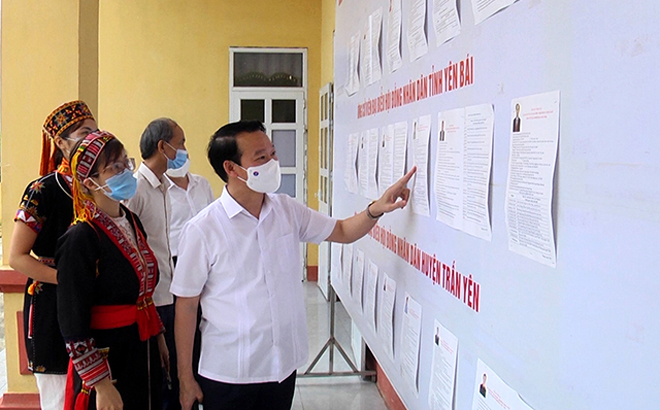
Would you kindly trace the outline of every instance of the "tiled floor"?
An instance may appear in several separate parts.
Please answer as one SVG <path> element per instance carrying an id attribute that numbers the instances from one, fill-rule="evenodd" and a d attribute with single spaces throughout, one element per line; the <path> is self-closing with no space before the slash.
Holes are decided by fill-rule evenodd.
<path id="1" fill-rule="evenodd" d="M 386 406 L 376 387 L 375 383 L 362 381 L 358 376 L 346 376 L 348 377 L 298 378 L 293 407 L 294 410 L 387 410 Z M 308 364 L 300 370 L 299 374 L 305 371 L 313 359 L 327 341 L 329 334 L 329 304 L 323 297 L 315 283 L 304 282 L 308 322 L 310 345 L 310 356 Z M 350 318 L 339 302 L 337 303 L 336 322 L 336 338 L 350 357 L 354 360 L 350 342 Z M 7 390 L 6 364 L 6 358 L 4 346 L 4 319 L 0 324 L 0 334 L 2 350 L 0 350 L 0 395 Z M 351 370 L 335 350 L 334 370 L 339 371 L 346 371 Z M 326 353 L 313 370 L 320 372 L 328 370 L 328 353 Z M 2 297 L 0 293 L 0 315 L 3 311 Z"/>
<path id="2" fill-rule="evenodd" d="M 358 376 L 346 377 L 308 378 L 298 378 L 293 408 L 294 410 L 386 410 L 387 408 L 374 383 L 362 381 Z M 305 282 L 304 286 L 305 292 L 310 344 L 310 363 L 327 341 L 329 334 L 329 305 L 314 282 Z M 337 302 L 335 329 L 335 337 L 353 361 L 354 359 L 350 341 L 350 334 L 351 320 L 341 304 Z M 344 362 L 339 353 L 335 350 L 334 367 L 335 371 L 346 371 L 350 370 L 349 366 Z M 328 370 L 328 353 L 326 353 L 314 369 L 319 372 Z M 306 366 L 298 372 L 300 374 L 308 367 Z"/>

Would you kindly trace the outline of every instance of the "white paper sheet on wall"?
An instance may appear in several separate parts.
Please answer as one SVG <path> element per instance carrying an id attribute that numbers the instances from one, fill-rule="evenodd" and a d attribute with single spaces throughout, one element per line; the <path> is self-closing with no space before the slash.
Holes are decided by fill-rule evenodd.
<path id="1" fill-rule="evenodd" d="M 411 200 L 412 200 L 412 210 L 416 213 L 425 216 L 430 216 L 428 185 L 428 176 L 429 140 L 431 124 L 431 115 L 426 115 L 413 120 L 412 139 L 413 161 L 414 166 L 418 166 L 414 178 Z"/>
<path id="2" fill-rule="evenodd" d="M 429 386 L 429 395 L 428 402 L 430 410 L 452 410 L 455 387 L 458 345 L 458 339 L 435 319 L 434 323 L 432 351 L 431 374 Z"/>
<path id="3" fill-rule="evenodd" d="M 457 7 L 457 0 L 433 0 L 433 24 L 436 40 L 436 45 L 439 46 L 450 39 L 458 35 L 461 30 L 461 24 L 459 18 Z"/>
<path id="4" fill-rule="evenodd" d="M 377 169 L 379 146 L 379 135 L 378 128 L 371 128 L 368 133 L 368 158 L 367 171 L 368 175 L 367 186 L 367 192 L 366 196 L 371 199 L 378 199 Z"/>
<path id="5" fill-rule="evenodd" d="M 407 141 L 408 131 L 408 123 L 405 121 L 395 123 L 394 128 L 394 149 L 393 172 L 393 181 L 396 181 L 405 175 L 406 165 L 406 158 L 408 139 Z"/>
<path id="6" fill-rule="evenodd" d="M 381 196 L 388 187 L 392 185 L 393 181 L 394 163 L 394 124 L 389 125 L 381 128 L 381 142 L 379 143 L 378 166 L 378 178 L 379 196 Z"/>
<path id="7" fill-rule="evenodd" d="M 466 107 L 465 112 L 464 146 L 463 175 L 463 200 L 462 204 L 463 224 L 462 230 L 476 237 L 490 241 L 492 236 L 489 202 L 494 122 L 494 112 L 492 104 L 482 104 Z"/>
<path id="8" fill-rule="evenodd" d="M 532 410 L 531 406 L 524 402 L 517 392 L 509 386 L 488 366 L 480 359 L 478 358 L 473 399 L 472 410 Z"/>
<path id="9" fill-rule="evenodd" d="M 352 36 L 349 43 L 349 58 L 348 71 L 349 71 L 346 91 L 348 95 L 353 95 L 360 89 L 360 80 L 358 72 L 358 68 L 360 59 L 360 44 L 361 36 L 360 32 L 358 32 Z"/>
<path id="10" fill-rule="evenodd" d="M 499 11 L 513 4 L 517 0 L 471 0 L 475 20 L 475 24 L 478 24 L 482 22 Z"/>
<path id="11" fill-rule="evenodd" d="M 412 390 L 418 395 L 419 390 L 418 379 L 419 361 L 422 309 L 421 305 L 417 302 L 406 292 L 404 300 L 402 328 L 401 357 L 401 362 L 400 366 L 402 376 Z"/>
<path id="12" fill-rule="evenodd" d="M 352 274 L 354 254 L 354 244 L 344 244 L 343 247 L 342 270 L 342 285 L 350 294 L 352 291 Z"/>
<path id="13" fill-rule="evenodd" d="M 417 60 L 428 52 L 427 34 L 425 29 L 426 23 L 427 0 L 411 0 L 410 2 L 407 36 L 408 46 L 411 62 Z"/>
<path id="14" fill-rule="evenodd" d="M 383 337 L 385 350 L 389 356 L 389 358 L 393 360 L 394 336 L 393 328 L 394 314 L 394 308 L 397 282 L 385 273 L 383 273 L 383 278 L 380 286 L 379 284 L 380 294 L 378 305 L 378 334 Z"/>
<path id="15" fill-rule="evenodd" d="M 359 71 L 362 84 L 364 86 L 370 85 L 372 82 L 371 76 L 372 70 L 371 58 L 372 58 L 370 42 L 369 22 L 368 21 L 363 25 L 362 36 L 360 42 L 360 51 L 361 49 L 360 58 Z"/>
<path id="16" fill-rule="evenodd" d="M 369 79 L 368 84 L 372 84 L 381 80 L 381 70 L 379 46 L 382 24 L 382 10 L 380 8 L 369 16 L 368 22 L 369 44 L 368 42 L 369 61 L 369 65 L 368 69 L 369 73 Z"/>
<path id="17" fill-rule="evenodd" d="M 364 277 L 365 259 L 365 255 L 363 251 L 358 248 L 355 252 L 355 259 L 353 268 L 352 289 L 352 295 L 353 299 L 357 302 L 360 308 L 362 312 L 363 306 L 363 289 Z"/>
<path id="18" fill-rule="evenodd" d="M 344 171 L 344 180 L 347 190 L 352 193 L 358 193 L 358 177 L 356 167 L 356 163 L 359 145 L 359 134 L 353 133 L 348 136 L 347 152 L 346 153 Z"/>
<path id="19" fill-rule="evenodd" d="M 400 46 L 401 42 L 401 21 L 402 17 L 401 0 L 390 0 L 390 5 L 388 11 L 387 40 L 387 59 L 390 72 L 394 72 L 402 66 L 402 62 Z"/>
<path id="20" fill-rule="evenodd" d="M 358 176 L 360 191 L 361 195 L 368 197 L 369 173 L 369 131 L 363 131 L 360 134 L 358 145 L 359 143 L 358 154 Z"/>
<path id="21" fill-rule="evenodd" d="M 505 219 L 509 242 L 509 250 L 518 253 L 548 266 L 556 267 L 556 249 L 552 208 L 554 185 L 554 174 L 556 163 L 559 134 L 559 118 L 560 96 L 559 90 L 547 93 L 514 99 L 511 104 L 511 135 L 509 165 L 505 198 Z"/>
<path id="22" fill-rule="evenodd" d="M 369 258 L 366 267 L 365 277 L 364 302 L 364 315 L 372 329 L 376 331 L 376 307 L 377 299 L 376 297 L 377 293 L 378 265 Z"/>
<path id="23" fill-rule="evenodd" d="M 492 105 L 483 104 L 460 109 L 445 111 L 438 114 L 439 129 L 436 140 L 437 144 L 434 188 L 436 203 L 436 219 L 454 228 L 490 242 L 492 235 L 488 200 L 490 188 L 490 173 L 492 161 L 492 147 L 494 116 Z"/>
<path id="24" fill-rule="evenodd" d="M 436 201 L 436 219 L 456 229 L 461 229 L 463 218 L 462 212 L 463 190 L 463 166 L 465 109 L 455 109 L 438 113 L 439 130 L 437 136 L 434 192 Z"/>

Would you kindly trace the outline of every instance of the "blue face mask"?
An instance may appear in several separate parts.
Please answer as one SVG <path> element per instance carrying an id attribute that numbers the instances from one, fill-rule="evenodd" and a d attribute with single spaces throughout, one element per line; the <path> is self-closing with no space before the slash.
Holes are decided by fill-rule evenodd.
<path id="1" fill-rule="evenodd" d="M 181 149 L 176 149 L 176 155 L 174 160 L 167 158 L 167 169 L 178 169 L 184 166 L 188 157 L 187 150 Z M 175 149 L 170 143 L 165 142 L 166 144 Z"/>
<path id="2" fill-rule="evenodd" d="M 120 201 L 130 199 L 135 195 L 137 187 L 137 180 L 132 172 L 126 169 L 124 171 L 106 180 L 106 184 L 103 186 L 98 185 L 93 179 L 92 181 L 98 186 L 98 190 L 102 190 L 103 193 L 110 198 L 116 201 Z M 109 194 L 104 188 L 107 187 L 112 191 Z"/>

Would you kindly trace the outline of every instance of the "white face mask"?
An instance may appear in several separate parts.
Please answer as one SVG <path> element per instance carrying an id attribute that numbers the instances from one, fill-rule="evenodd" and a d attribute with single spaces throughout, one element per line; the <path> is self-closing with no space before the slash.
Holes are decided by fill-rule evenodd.
<path id="1" fill-rule="evenodd" d="M 272 159 L 270 161 L 260 166 L 250 167 L 246 169 L 236 164 L 247 172 L 248 179 L 246 180 L 239 177 L 238 178 L 245 182 L 249 188 L 256 192 L 263 193 L 273 193 L 280 187 L 281 179 L 281 175 L 279 161 Z"/>
<path id="2" fill-rule="evenodd" d="M 190 165 L 190 161 L 188 157 L 184 164 L 179 168 L 173 169 L 171 168 L 166 170 L 166 174 L 171 177 L 177 178 L 180 177 L 184 177 L 188 173 Z"/>

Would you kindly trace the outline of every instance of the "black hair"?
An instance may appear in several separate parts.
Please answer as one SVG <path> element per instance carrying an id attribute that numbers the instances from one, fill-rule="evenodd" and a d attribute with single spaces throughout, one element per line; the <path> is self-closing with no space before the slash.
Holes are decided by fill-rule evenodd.
<path id="1" fill-rule="evenodd" d="M 83 126 L 84 120 L 78 121 L 72 124 L 63 130 L 59 137 L 64 140 L 68 140 L 71 134 L 79 129 Z M 56 168 L 59 166 L 64 158 L 64 153 L 57 145 L 53 143 L 55 149 L 53 155 L 53 162 Z"/>
<path id="2" fill-rule="evenodd" d="M 174 135 L 174 128 L 179 125 L 172 119 L 163 117 L 154 120 L 149 123 L 141 135 L 140 146 L 141 155 L 142 159 L 147 159 L 152 157 L 156 152 L 158 147 L 158 143 L 162 140 L 169 143 L 172 139 Z"/>
<path id="3" fill-rule="evenodd" d="M 241 166 L 240 158 L 242 154 L 238 148 L 236 137 L 243 133 L 250 133 L 259 131 L 266 132 L 265 128 L 261 122 L 257 120 L 251 120 L 249 121 L 242 121 L 226 124 L 215 132 L 211 138 L 207 150 L 207 154 L 209 161 L 217 175 L 226 183 L 228 182 L 228 177 L 224 167 L 224 162 L 229 160 Z"/>
<path id="4" fill-rule="evenodd" d="M 120 160 L 124 151 L 124 146 L 116 137 L 107 142 L 101 151 L 97 159 L 89 172 L 89 176 L 92 177 L 98 176 L 101 166 L 105 167 L 111 163 Z M 80 139 L 75 145 L 71 151 L 71 157 L 69 158 L 70 162 L 84 139 Z"/>

